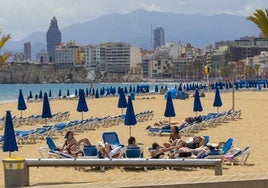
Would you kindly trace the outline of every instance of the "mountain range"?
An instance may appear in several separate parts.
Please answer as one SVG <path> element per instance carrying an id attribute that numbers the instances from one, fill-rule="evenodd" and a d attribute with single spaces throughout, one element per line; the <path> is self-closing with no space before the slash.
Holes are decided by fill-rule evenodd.
<path id="1" fill-rule="evenodd" d="M 167 13 L 152 11 L 148 11 L 139 9 L 127 14 L 122 14 L 114 13 L 102 16 L 92 21 L 74 24 L 60 29 L 62 34 L 62 42 L 67 42 L 70 40 L 75 40 L 80 45 L 94 45 L 106 42 L 127 42 L 135 46 L 138 46 L 145 49 L 152 49 L 152 38 L 151 34 L 153 29 L 157 27 L 163 27 L 165 31 L 165 36 L 166 42 L 175 41 L 183 44 L 190 43 L 195 47 L 204 47 L 208 45 L 214 45 L 215 42 L 223 40 L 235 40 L 245 36 L 258 36 L 259 34 L 258 28 L 244 17 L 225 14 L 220 14 L 211 16 L 198 14 L 190 15 L 174 13 Z M 32 46 L 32 52 L 33 56 L 42 49 L 46 49 L 46 31 L 44 32 L 34 32 L 27 37 L 19 41 L 8 41 L 5 47 L 5 51 L 19 52 L 23 52 L 23 44 L 26 42 L 31 42 Z"/>

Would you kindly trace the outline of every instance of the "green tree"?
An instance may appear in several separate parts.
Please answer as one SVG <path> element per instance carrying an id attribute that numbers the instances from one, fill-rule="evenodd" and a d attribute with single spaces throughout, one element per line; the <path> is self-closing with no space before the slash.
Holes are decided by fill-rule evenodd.
<path id="1" fill-rule="evenodd" d="M 268 38 L 268 9 L 264 9 L 266 10 L 264 11 L 260 9 L 256 9 L 256 10 L 252 16 L 248 16 L 247 19 L 248 20 L 249 20 L 255 23 L 261 31 L 264 37 L 267 38 Z"/>
<path id="2" fill-rule="evenodd" d="M 2 37 L 0 39 L 0 51 L 2 48 L 11 37 L 9 34 L 7 35 L 2 35 Z M 0 54 L 0 65 L 11 55 L 7 53 L 2 53 L 4 54 Z M 0 34 L 1 36 L 2 32 L 0 29 Z"/>

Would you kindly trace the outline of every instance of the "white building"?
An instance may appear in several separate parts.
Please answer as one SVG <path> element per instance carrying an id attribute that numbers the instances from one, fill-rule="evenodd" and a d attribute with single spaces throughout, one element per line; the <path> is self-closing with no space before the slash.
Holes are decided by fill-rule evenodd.
<path id="1" fill-rule="evenodd" d="M 43 50 L 43 51 L 38 52 L 36 55 L 36 61 L 42 63 L 48 63 L 49 61 L 49 57 L 48 52 Z"/>

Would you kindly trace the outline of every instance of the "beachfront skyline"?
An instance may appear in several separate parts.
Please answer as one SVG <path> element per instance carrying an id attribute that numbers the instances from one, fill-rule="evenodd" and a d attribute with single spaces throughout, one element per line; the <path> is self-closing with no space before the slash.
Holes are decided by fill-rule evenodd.
<path id="1" fill-rule="evenodd" d="M 0 26 L 3 31 L 12 35 L 12 40 L 20 40 L 34 32 L 47 30 L 48 21 L 54 16 L 58 19 L 60 29 L 72 24 L 85 22 L 94 20 L 101 16 L 112 13 L 126 14 L 137 9 L 142 9 L 150 11 L 190 14 L 200 14 L 209 15 L 225 13 L 228 14 L 242 16 L 250 16 L 257 8 L 264 9 L 268 7 L 268 2 L 265 0 L 251 0 L 247 1 L 239 0 L 234 1 L 228 0 L 198 0 L 200 1 L 192 0 L 170 0 L 166 1 L 156 0 L 145 0 L 141 1 L 127 0 L 123 1 L 117 0 L 104 1 L 106 0 L 93 0 L 87 1 L 79 0 L 75 1 L 75 4 L 70 0 L 61 1 L 57 0 L 52 1 L 30 0 L 25 1 L 17 0 L 6 1 L 0 0 L 1 7 L 5 7 L 1 12 Z"/>

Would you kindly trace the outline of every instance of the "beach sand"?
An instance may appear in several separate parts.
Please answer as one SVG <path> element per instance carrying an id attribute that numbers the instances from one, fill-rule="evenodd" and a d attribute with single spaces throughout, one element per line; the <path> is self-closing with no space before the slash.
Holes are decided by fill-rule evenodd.
<path id="1" fill-rule="evenodd" d="M 251 153 L 246 166 L 237 166 L 223 165 L 223 176 L 227 176 L 259 174 L 268 174 L 268 149 L 267 140 L 268 131 L 267 127 L 268 96 L 268 91 L 261 91 L 240 91 L 235 93 L 235 109 L 242 111 L 241 119 L 231 120 L 216 127 L 201 131 L 195 135 L 209 135 L 211 142 L 216 143 L 224 141 L 231 136 L 234 140 L 234 146 L 240 148 L 249 146 Z M 95 183 L 99 185 L 102 181 L 107 184 L 123 181 L 139 182 L 154 181 L 161 181 L 161 179 L 182 179 L 185 177 L 198 177 L 202 178 L 214 176 L 214 169 L 184 169 L 172 170 L 160 169 L 144 171 L 145 170 L 129 170 L 121 168 L 107 169 L 103 172 L 97 169 L 88 168 L 84 171 L 78 171 L 71 167 L 47 168 L 30 168 L 30 185 L 45 185 L 50 186 L 62 184 L 70 184 L 75 183 L 79 184 L 88 183 Z M 168 141 L 168 136 L 150 136 L 145 132 L 146 127 L 162 120 L 169 120 L 163 116 L 166 102 L 163 95 L 147 95 L 149 96 L 137 96 L 133 103 L 135 113 L 143 112 L 149 110 L 154 111 L 154 116 L 152 120 L 140 122 L 132 128 L 132 136 L 135 136 L 137 141 L 144 150 L 145 158 L 149 155 L 147 148 L 154 142 L 163 143 Z M 84 118 L 97 117 L 113 116 L 121 114 L 121 109 L 117 108 L 118 97 L 106 97 L 97 99 L 87 99 L 89 111 L 84 114 Z M 95 130 L 88 130 L 82 133 L 75 133 L 76 140 L 86 137 L 95 145 L 102 140 L 102 133 L 108 131 L 113 131 L 117 132 L 121 143 L 126 145 L 129 135 L 129 128 L 123 124 L 106 128 L 99 128 Z M 76 111 L 77 104 L 77 100 L 51 100 L 50 103 L 52 113 L 70 111 L 70 120 L 81 120 L 81 113 Z M 196 115 L 193 111 L 193 96 L 185 100 L 173 100 L 176 116 L 171 120 L 181 122 L 184 118 Z M 37 148 L 46 145 L 44 140 L 38 140 L 36 144 L 19 145 L 19 152 L 12 152 L 12 156 L 17 156 L 25 158 L 40 158 Z M 214 93 L 206 93 L 205 97 L 200 99 L 203 107 L 203 111 L 197 114 L 204 115 L 210 112 L 217 112 L 217 108 L 213 107 Z M 42 106 L 42 102 L 34 102 L 32 103 L 27 103 L 27 110 L 23 111 L 23 118 L 35 114 L 41 114 Z M 0 117 L 5 116 L 5 110 L 11 110 L 13 116 L 20 117 L 20 111 L 17 110 L 17 104 L 13 103 L 0 104 Z M 221 93 L 223 106 L 219 110 L 220 112 L 227 111 L 232 108 L 232 92 Z M 64 143 L 64 136 L 57 134 L 54 139 L 57 145 Z M 34 126 L 22 126 L 15 129 L 17 130 L 26 130 L 43 126 L 39 124 Z M 8 157 L 8 153 L 1 152 L 0 156 L 2 159 Z M 0 182 L 0 187 L 4 187 L 4 177 Z M 0 171 L 0 177 L 4 176 L 4 172 L 2 168 Z M 3 130 L 0 130 L 0 134 L 3 135 Z M 147 97 L 150 99 L 141 99 Z M 187 140 L 187 137 L 182 138 Z"/>

